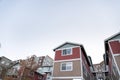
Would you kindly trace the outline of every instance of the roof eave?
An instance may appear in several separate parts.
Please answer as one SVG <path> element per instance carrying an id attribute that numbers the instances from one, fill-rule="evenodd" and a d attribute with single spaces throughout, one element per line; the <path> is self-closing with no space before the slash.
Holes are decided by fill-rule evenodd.
<path id="1" fill-rule="evenodd" d="M 70 44 L 78 46 L 81 46 L 83 44 L 79 44 L 70 42 L 66 42 L 60 45 L 54 49 L 53 50 L 53 51 L 57 51 L 55 50 L 65 45 L 66 44 Z"/>

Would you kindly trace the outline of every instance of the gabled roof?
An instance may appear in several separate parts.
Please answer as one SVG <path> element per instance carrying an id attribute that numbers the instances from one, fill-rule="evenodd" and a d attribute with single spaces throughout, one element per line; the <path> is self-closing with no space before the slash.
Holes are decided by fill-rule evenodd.
<path id="1" fill-rule="evenodd" d="M 119 32 L 115 34 L 110 37 L 109 36 L 106 40 L 105 38 L 105 42 L 110 40 L 118 36 L 119 34 L 120 36 L 120 32 Z"/>
<path id="2" fill-rule="evenodd" d="M 118 34 L 115 34 L 112 36 L 106 39 L 105 39 L 104 43 L 105 47 L 105 53 L 108 53 L 106 52 L 108 49 L 108 41 L 115 38 L 116 37 L 120 35 L 120 32 L 116 33 Z"/>
<path id="3" fill-rule="evenodd" d="M 73 43 L 69 42 L 67 42 L 63 43 L 62 45 L 60 45 L 54 49 L 53 50 L 54 52 L 57 48 L 58 49 L 67 44 L 70 44 L 76 46 L 82 46 L 82 44 Z"/>
<path id="4" fill-rule="evenodd" d="M 104 41 L 105 53 L 105 57 L 106 61 L 105 59 L 105 64 L 108 64 L 108 56 L 107 52 L 109 48 L 108 45 L 108 41 L 115 38 L 116 37 L 120 35 L 120 32 L 117 33 L 106 39 Z"/>
<path id="5" fill-rule="evenodd" d="M 89 66 L 90 66 L 90 62 L 87 55 L 85 50 L 82 44 L 73 43 L 69 42 L 67 42 L 63 43 L 63 44 L 59 46 L 52 50 L 55 51 L 63 46 L 67 44 L 70 44 L 76 46 L 80 46 L 82 51 L 83 51 L 83 53 L 86 59 Z"/>
<path id="6" fill-rule="evenodd" d="M 1 55 L 0 60 L 5 59 L 9 61 L 13 61 L 4 56 L 2 56 Z"/>

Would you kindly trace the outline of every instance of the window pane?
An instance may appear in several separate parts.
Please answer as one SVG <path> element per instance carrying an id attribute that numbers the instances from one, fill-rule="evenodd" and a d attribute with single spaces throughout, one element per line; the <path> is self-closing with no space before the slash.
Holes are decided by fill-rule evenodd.
<path id="1" fill-rule="evenodd" d="M 66 64 L 62 64 L 62 70 L 66 70 Z"/>
<path id="2" fill-rule="evenodd" d="M 71 54 L 71 49 L 66 49 L 67 54 Z"/>
<path id="3" fill-rule="evenodd" d="M 63 50 L 63 55 L 66 55 L 67 54 L 66 50 L 67 49 Z"/>
<path id="4" fill-rule="evenodd" d="M 66 69 L 67 70 L 71 70 L 71 66 L 67 66 Z"/>
<path id="5" fill-rule="evenodd" d="M 67 70 L 71 70 L 72 68 L 72 64 L 73 63 L 70 62 L 66 63 L 66 66 Z"/>

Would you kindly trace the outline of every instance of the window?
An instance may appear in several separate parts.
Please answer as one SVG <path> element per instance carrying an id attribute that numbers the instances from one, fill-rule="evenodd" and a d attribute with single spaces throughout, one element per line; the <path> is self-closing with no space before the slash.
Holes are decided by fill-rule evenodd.
<path id="1" fill-rule="evenodd" d="M 71 55 L 72 53 L 72 49 L 71 48 L 69 49 L 63 49 L 62 54 L 63 56 L 67 55 Z"/>
<path id="2" fill-rule="evenodd" d="M 61 71 L 72 71 L 72 66 L 73 68 L 72 62 L 63 62 L 65 63 L 61 63 Z"/>
<path id="3" fill-rule="evenodd" d="M 5 64 L 5 61 L 2 61 L 1 64 Z"/>
<path id="4" fill-rule="evenodd" d="M 8 64 L 10 63 L 6 63 L 6 66 L 10 65 Z"/>

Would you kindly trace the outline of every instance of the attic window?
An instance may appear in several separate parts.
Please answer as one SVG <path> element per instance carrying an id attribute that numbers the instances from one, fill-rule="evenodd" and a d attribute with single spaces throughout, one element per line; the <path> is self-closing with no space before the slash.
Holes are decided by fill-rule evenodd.
<path id="1" fill-rule="evenodd" d="M 2 61 L 1 64 L 5 64 L 5 61 Z"/>
<path id="2" fill-rule="evenodd" d="M 73 54 L 72 53 L 72 49 L 70 48 L 68 49 L 63 49 L 62 51 L 62 55 L 64 56 Z"/>

